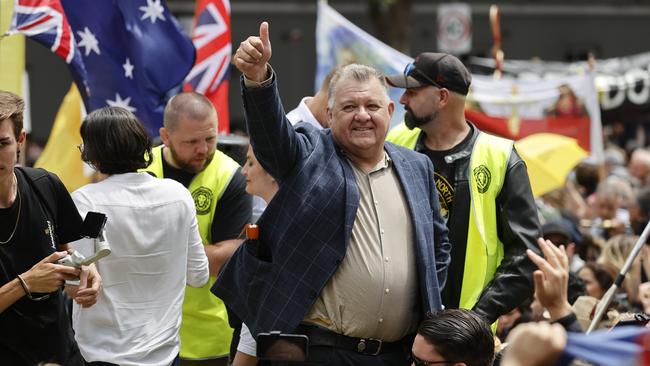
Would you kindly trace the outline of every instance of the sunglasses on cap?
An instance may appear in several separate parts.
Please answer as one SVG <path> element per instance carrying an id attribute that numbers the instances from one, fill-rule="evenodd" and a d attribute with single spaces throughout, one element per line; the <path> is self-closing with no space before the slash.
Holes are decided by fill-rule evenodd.
<path id="1" fill-rule="evenodd" d="M 426 75 L 416 69 L 414 63 L 410 63 L 406 65 L 406 66 L 403 73 L 405 80 L 405 85 L 409 86 L 408 85 L 408 81 L 407 79 L 412 73 L 417 72 L 418 75 L 423 78 L 427 81 L 432 85 L 439 88 L 444 88 L 441 86 Z"/>

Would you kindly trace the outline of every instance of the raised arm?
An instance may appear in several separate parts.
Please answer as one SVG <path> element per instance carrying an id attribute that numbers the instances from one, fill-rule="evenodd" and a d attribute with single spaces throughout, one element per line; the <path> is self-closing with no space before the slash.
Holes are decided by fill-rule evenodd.
<path id="1" fill-rule="evenodd" d="M 269 39 L 269 29 L 267 21 L 260 24 L 259 36 L 251 36 L 241 43 L 232 59 L 234 64 L 243 74 L 242 83 L 242 94 L 248 130 L 255 155 L 266 171 L 279 181 L 293 168 L 300 157 L 306 153 L 307 141 L 304 135 L 297 134 L 286 117 L 277 89 L 276 76 L 268 63 L 271 56 L 271 43 Z"/>

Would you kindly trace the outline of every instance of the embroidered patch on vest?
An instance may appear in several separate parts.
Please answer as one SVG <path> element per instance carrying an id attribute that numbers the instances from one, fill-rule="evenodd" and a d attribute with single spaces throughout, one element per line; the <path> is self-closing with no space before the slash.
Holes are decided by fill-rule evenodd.
<path id="1" fill-rule="evenodd" d="M 480 165 L 473 170 L 474 177 L 476 181 L 477 185 L 478 192 L 482 194 L 488 190 L 491 180 L 491 174 L 488 168 L 484 165 Z"/>
<path id="2" fill-rule="evenodd" d="M 197 214 L 201 215 L 209 213 L 212 201 L 212 191 L 205 187 L 200 187 L 192 192 L 192 197 L 194 201 L 196 209 Z"/>

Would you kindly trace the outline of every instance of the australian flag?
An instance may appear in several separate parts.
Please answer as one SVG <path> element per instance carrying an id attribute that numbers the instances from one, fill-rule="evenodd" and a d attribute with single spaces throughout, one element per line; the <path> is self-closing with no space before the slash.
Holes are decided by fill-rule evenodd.
<path id="1" fill-rule="evenodd" d="M 77 48 L 74 36 L 59 0 L 19 0 L 15 3 L 11 26 L 6 34 L 10 35 L 20 33 L 46 46 L 53 52 L 63 58 L 69 66 L 82 94 L 87 96 L 88 88 L 86 83 L 87 75 L 82 58 Z"/>
<path id="2" fill-rule="evenodd" d="M 181 31 L 175 19 L 161 0 L 17 0 L 14 28 L 44 44 L 63 57 L 64 50 L 56 51 L 54 47 L 67 39 L 62 35 L 57 38 L 33 30 L 31 35 L 24 30 L 26 22 L 39 23 L 35 18 L 42 12 L 52 14 L 57 29 L 70 29 L 76 44 L 69 46 L 73 53 L 70 64 L 83 97 L 86 109 L 90 111 L 107 106 L 118 106 L 129 110 L 137 115 L 152 136 L 157 136 L 162 123 L 163 110 L 168 99 L 179 91 L 183 80 L 194 64 L 195 50 L 190 40 Z M 47 22 L 46 17 L 39 22 Z"/>
<path id="3" fill-rule="evenodd" d="M 228 89 L 228 82 L 231 52 L 231 38 L 230 5 L 228 0 L 197 0 L 192 40 L 197 50 L 197 56 L 195 64 L 186 79 L 185 90 L 198 92 L 205 95 L 213 104 L 217 110 L 219 118 L 219 132 L 229 132 Z"/>

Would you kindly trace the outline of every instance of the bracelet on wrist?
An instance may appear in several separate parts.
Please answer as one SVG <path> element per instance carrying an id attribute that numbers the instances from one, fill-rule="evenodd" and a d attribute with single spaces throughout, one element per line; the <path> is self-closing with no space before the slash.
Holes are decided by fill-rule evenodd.
<path id="1" fill-rule="evenodd" d="M 17 275 L 17 279 L 18 279 L 20 284 L 24 291 L 26 296 L 31 296 L 31 292 L 30 292 L 29 288 L 23 278 L 19 275 Z"/>
<path id="2" fill-rule="evenodd" d="M 18 279 L 28 299 L 32 300 L 33 301 L 41 301 L 49 298 L 51 294 L 46 294 L 42 296 L 36 297 L 32 296 L 32 294 L 27 284 L 24 280 L 20 275 L 17 275 L 17 279 Z"/>

